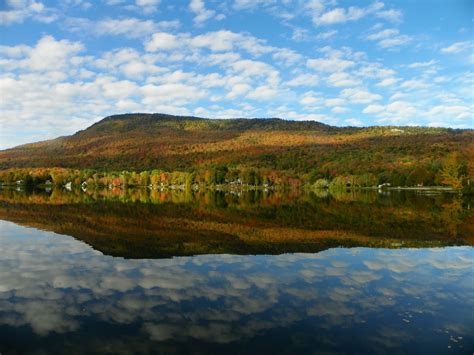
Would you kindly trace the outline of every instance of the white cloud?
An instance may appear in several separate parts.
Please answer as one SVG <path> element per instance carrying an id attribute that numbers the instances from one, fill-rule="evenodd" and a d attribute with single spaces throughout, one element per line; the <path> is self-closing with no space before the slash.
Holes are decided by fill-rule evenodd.
<path id="1" fill-rule="evenodd" d="M 394 38 L 384 39 L 377 43 L 382 48 L 391 48 L 401 46 L 411 42 L 411 37 L 410 37 L 406 35 L 401 35 L 399 36 Z"/>
<path id="2" fill-rule="evenodd" d="M 37 21 L 47 23 L 53 22 L 57 19 L 57 15 L 54 10 L 45 6 L 42 2 L 31 0 L 18 1 L 8 0 L 4 2 L 4 3 L 0 12 L 0 26 L 2 25 L 7 26 L 16 23 L 23 23 L 27 18 L 32 18 Z"/>
<path id="3" fill-rule="evenodd" d="M 302 98 L 301 98 L 299 102 L 301 105 L 308 106 L 313 106 L 322 102 L 321 97 L 319 97 L 319 94 L 312 91 L 310 91 L 305 93 L 304 93 Z"/>
<path id="4" fill-rule="evenodd" d="M 68 5 L 72 7 L 76 7 L 86 10 L 92 7 L 92 3 L 86 0 L 65 0 L 64 2 Z"/>
<path id="5" fill-rule="evenodd" d="M 243 83 L 239 83 L 234 85 L 233 85 L 231 90 L 226 96 L 226 98 L 231 99 L 242 96 L 249 92 L 252 88 L 250 85 Z"/>
<path id="6" fill-rule="evenodd" d="M 318 71 L 329 72 L 337 72 L 342 71 L 351 67 L 355 65 L 353 61 L 341 59 L 333 57 L 334 58 L 330 58 L 308 59 L 307 62 L 307 66 Z"/>
<path id="7" fill-rule="evenodd" d="M 129 97 L 138 92 L 139 88 L 135 83 L 127 80 L 123 80 L 121 81 L 116 81 L 106 82 L 102 85 L 104 92 L 104 96 L 117 99 L 121 98 L 125 98 Z"/>
<path id="8" fill-rule="evenodd" d="M 376 41 L 379 40 L 389 38 L 395 36 L 399 34 L 399 30 L 397 29 L 386 29 L 379 32 L 371 34 L 366 37 L 367 39 Z"/>
<path id="9" fill-rule="evenodd" d="M 206 96 L 206 92 L 200 88 L 176 83 L 169 83 L 171 84 L 153 85 L 152 84 L 143 86 L 140 90 L 144 97 L 142 102 L 147 105 L 152 105 L 150 106 L 166 103 L 173 103 L 175 106 L 197 101 Z"/>
<path id="10" fill-rule="evenodd" d="M 128 62 L 120 66 L 121 72 L 125 74 L 125 76 L 136 79 L 141 77 L 146 74 L 151 75 L 149 74 L 154 74 L 166 71 L 168 70 L 166 68 L 162 68 L 152 64 L 145 61 L 141 61 L 138 59 L 133 59 Z"/>
<path id="11" fill-rule="evenodd" d="M 157 6 L 160 2 L 160 0 L 135 0 L 136 5 L 139 6 L 145 7 L 150 6 Z"/>
<path id="12" fill-rule="evenodd" d="M 266 63 L 259 61 L 251 60 L 245 59 L 247 60 L 241 60 L 230 64 L 229 66 L 233 71 L 237 72 L 242 76 L 248 79 L 259 77 L 266 77 L 268 82 L 275 85 L 279 83 L 279 72 L 275 70 L 272 66 Z"/>
<path id="13" fill-rule="evenodd" d="M 337 35 L 338 31 L 336 30 L 328 30 L 330 31 L 322 32 L 318 33 L 318 34 L 316 37 L 317 40 L 327 40 L 333 38 Z"/>
<path id="14" fill-rule="evenodd" d="M 195 77 L 196 79 L 196 74 L 191 72 L 185 72 L 181 70 L 175 70 L 177 71 L 169 72 L 157 77 L 153 77 L 153 80 L 148 80 L 149 83 L 183 83 L 183 84 L 187 82 L 193 84 L 195 83 L 191 83 Z"/>
<path id="15" fill-rule="evenodd" d="M 424 81 L 423 80 L 415 79 L 411 79 L 403 82 L 400 86 L 402 88 L 410 90 L 417 90 L 426 89 L 430 87 L 430 85 Z"/>
<path id="16" fill-rule="evenodd" d="M 382 48 L 391 48 L 404 45 L 412 41 L 412 37 L 405 35 L 400 35 L 398 29 L 386 29 L 381 31 L 371 34 L 366 37 L 369 40 L 374 41 L 378 41 L 377 45 Z"/>
<path id="17" fill-rule="evenodd" d="M 190 11 L 194 13 L 195 15 L 194 19 L 193 20 L 196 25 L 201 25 L 205 22 L 215 17 L 217 13 L 213 10 L 206 9 L 205 5 L 204 0 L 191 0 L 189 6 Z M 222 14 L 219 18 L 219 19 L 223 19 L 223 15 Z"/>
<path id="18" fill-rule="evenodd" d="M 336 113 L 345 113 L 351 111 L 348 108 L 339 106 L 338 106 L 331 108 L 331 112 Z"/>
<path id="19" fill-rule="evenodd" d="M 445 103 L 454 104 L 459 104 L 463 102 L 462 100 L 453 93 L 451 92 L 442 92 L 435 96 L 435 98 L 441 102 Z"/>
<path id="20" fill-rule="evenodd" d="M 84 49 L 83 45 L 78 42 L 71 42 L 67 40 L 56 40 L 51 36 L 43 36 L 34 47 L 28 50 L 28 57 L 19 62 L 19 66 L 29 70 L 35 70 L 40 71 L 58 69 L 63 68 L 70 64 L 73 56 Z"/>
<path id="21" fill-rule="evenodd" d="M 395 73 L 394 69 L 389 69 L 384 67 L 378 63 L 363 63 L 363 65 L 353 74 L 355 74 L 365 80 L 370 79 L 380 79 L 389 77 L 394 75 Z"/>
<path id="22" fill-rule="evenodd" d="M 6 57 L 17 58 L 17 57 L 21 57 L 27 54 L 30 49 L 30 47 L 26 45 L 8 46 L 0 45 L 0 54 Z"/>
<path id="23" fill-rule="evenodd" d="M 176 49 L 182 46 L 182 44 L 178 38 L 178 36 L 168 33 L 164 32 L 154 33 L 150 40 L 146 42 L 145 47 L 147 51 L 153 52 L 161 50 L 167 50 Z"/>
<path id="24" fill-rule="evenodd" d="M 83 33 L 86 32 L 96 36 L 108 36 L 106 35 L 122 36 L 130 38 L 136 38 L 145 37 L 161 30 L 166 30 L 175 29 L 180 26 L 180 22 L 176 20 L 170 21 L 162 21 L 157 23 L 151 20 L 143 20 L 131 17 L 118 19 L 106 18 L 98 21 L 94 21 L 84 18 L 70 18 L 66 20 L 67 29 L 71 31 Z"/>
<path id="25" fill-rule="evenodd" d="M 391 22 L 396 23 L 401 23 L 403 19 L 403 14 L 401 10 L 389 9 L 391 10 L 387 10 L 379 11 L 376 14 L 377 17 L 382 18 Z"/>
<path id="26" fill-rule="evenodd" d="M 10 117 L 14 115 L 17 119 L 4 125 L 5 129 L 2 133 L 2 142 L 12 132 L 22 132 L 22 141 L 9 139 L 5 141 L 20 143 L 63 135 L 88 126 L 96 119 L 121 110 L 139 109 L 139 111 L 152 112 L 163 110 L 170 113 L 184 113 L 183 105 L 192 104 L 203 98 L 211 96 L 206 88 L 219 86 L 225 86 L 228 79 L 220 76 L 216 73 L 201 75 L 179 71 L 169 72 L 168 68 L 159 67 L 155 63 L 155 55 L 140 52 L 127 48 L 104 53 L 103 57 L 81 56 L 79 52 L 85 49 L 81 43 L 63 40 L 59 41 L 50 36 L 43 36 L 34 47 L 22 46 L 14 47 L 4 46 L 0 47 L 0 52 L 8 54 L 6 61 L 0 64 L 4 69 L 7 64 L 11 73 L 0 75 L 0 82 L 2 94 L 1 111 Z M 116 76 L 123 73 L 132 80 L 119 80 Z M 59 125 L 57 121 L 58 116 L 63 117 L 67 124 Z M 139 84 L 140 77 L 145 77 L 149 84 Z M 261 89 L 255 95 L 270 96 Z M 267 73 L 273 77 L 275 82 L 275 74 Z M 22 122 L 22 128 L 16 127 Z M 235 90 L 243 90 L 237 86 Z M 249 76 L 248 81 L 254 80 Z"/>
<path id="27" fill-rule="evenodd" d="M 235 0 L 233 6 L 234 9 L 239 10 L 246 10 L 251 9 L 263 4 L 269 4 L 274 3 L 274 0 Z"/>
<path id="28" fill-rule="evenodd" d="M 230 51 L 230 50 L 234 49 L 235 43 L 241 38 L 239 34 L 229 31 L 219 31 L 217 32 L 210 32 L 206 34 L 197 36 L 192 39 L 193 46 L 203 48 L 209 48 L 211 51 L 216 52 Z"/>
<path id="29" fill-rule="evenodd" d="M 246 97 L 250 99 L 257 100 L 268 100 L 274 98 L 278 93 L 278 91 L 271 87 L 264 85 L 256 88 L 247 95 Z"/>
<path id="30" fill-rule="evenodd" d="M 389 87 L 394 85 L 401 80 L 401 79 L 393 77 L 387 77 L 389 78 L 384 78 L 383 80 L 376 84 L 376 86 L 381 87 Z"/>
<path id="31" fill-rule="evenodd" d="M 127 36 L 131 38 L 136 38 L 141 37 L 145 35 L 153 33 L 157 28 L 156 24 L 150 20 L 142 21 L 135 18 L 128 18 L 124 19 L 108 19 L 102 20 L 97 23 L 95 27 L 96 33 L 99 35 L 105 35 L 109 34 L 116 35 L 123 35 Z"/>
<path id="32" fill-rule="evenodd" d="M 434 107 L 427 112 L 427 116 L 445 116 L 452 117 L 456 119 L 469 119 L 474 120 L 474 112 L 472 108 L 467 106 L 459 105 L 439 105 Z"/>
<path id="33" fill-rule="evenodd" d="M 454 53 L 458 53 L 466 50 L 473 47 L 473 42 L 471 41 L 463 41 L 461 42 L 457 42 L 447 47 L 441 49 L 441 52 L 450 54 Z"/>
<path id="34" fill-rule="evenodd" d="M 323 0 L 308 0 L 304 2 L 304 10 L 311 12 L 313 14 L 321 14 L 325 8 L 325 5 Z"/>
<path id="35" fill-rule="evenodd" d="M 315 86 L 318 84 L 319 80 L 318 76 L 314 74 L 301 74 L 297 76 L 286 82 L 287 85 L 291 87 L 310 86 Z"/>
<path id="36" fill-rule="evenodd" d="M 179 20 L 162 20 L 164 21 L 160 21 L 156 24 L 158 29 L 164 30 L 168 30 L 177 29 L 181 26 L 181 24 Z"/>
<path id="37" fill-rule="evenodd" d="M 266 42 L 253 36 L 225 30 L 221 30 L 206 33 L 194 36 L 188 33 L 183 33 L 173 34 L 165 32 L 155 33 L 150 40 L 145 42 L 145 47 L 147 51 L 170 50 L 180 49 L 180 54 L 183 55 L 184 53 L 198 49 L 206 49 L 215 52 L 228 52 L 238 49 L 242 49 L 254 56 L 258 56 L 268 53 L 280 53 L 280 56 L 290 56 L 297 57 L 295 53 L 291 51 L 266 45 Z M 228 53 L 225 55 L 234 55 L 234 53 Z"/>
<path id="38" fill-rule="evenodd" d="M 369 105 L 361 112 L 368 114 L 378 113 L 384 111 L 385 107 L 382 105 Z"/>
<path id="39" fill-rule="evenodd" d="M 361 112 L 368 114 L 373 114 L 379 117 L 379 122 L 386 122 L 397 123 L 406 122 L 406 119 L 413 120 L 418 111 L 415 106 L 411 103 L 406 101 L 394 101 L 387 105 L 369 105 Z"/>
<path id="40" fill-rule="evenodd" d="M 70 134 L 91 124 L 95 118 L 103 117 L 110 105 L 103 93 L 102 85 L 107 79 L 85 83 L 79 81 L 71 83 L 63 82 L 69 78 L 63 72 L 49 71 L 45 72 L 33 72 L 29 74 L 23 74 L 16 78 L 10 78 L 0 77 L 2 96 L 3 100 L 0 100 L 0 110 L 10 116 L 14 115 L 16 119 L 1 123 L 3 130 L 2 134 L 4 138 L 7 131 L 22 132 L 21 138 L 17 136 L 13 139 L 2 140 L 4 144 L 7 142 L 16 143 L 40 140 L 47 138 L 53 138 L 59 135 Z M 59 122 L 58 117 L 62 118 Z"/>
<path id="41" fill-rule="evenodd" d="M 339 87 L 345 87 L 356 86 L 362 83 L 357 79 L 345 72 L 338 72 L 332 74 L 328 77 L 327 81 L 330 86 Z"/>
<path id="42" fill-rule="evenodd" d="M 317 16 L 314 20 L 315 24 L 319 25 L 330 24 L 340 23 L 344 22 L 348 20 L 347 18 L 345 9 L 341 8 L 337 8 L 323 14 L 318 17 Z"/>
<path id="43" fill-rule="evenodd" d="M 432 66 L 434 65 L 439 61 L 435 60 L 429 60 L 431 61 L 422 62 L 418 62 L 412 63 L 408 65 L 408 68 L 414 69 L 431 67 Z"/>
<path id="44" fill-rule="evenodd" d="M 348 22 L 349 21 L 355 21 L 360 19 L 364 17 L 381 9 L 385 5 L 380 2 L 375 2 L 367 7 L 363 8 L 352 6 L 348 8 L 335 8 L 323 13 L 316 13 L 313 17 L 313 21 L 317 26 L 324 25 L 330 25 Z"/>
<path id="45" fill-rule="evenodd" d="M 251 36 L 248 36 L 225 30 L 211 32 L 193 37 L 190 41 L 190 45 L 197 48 L 207 48 L 213 51 L 228 51 L 232 50 L 236 47 L 245 48 L 245 49 L 256 53 L 262 51 L 271 51 L 271 47 L 265 48 L 257 48 L 260 46 L 265 47 L 262 42 Z M 253 44 L 257 47 L 252 48 Z"/>
<path id="46" fill-rule="evenodd" d="M 139 8 L 142 12 L 146 14 L 150 14 L 156 12 L 157 10 L 158 5 L 160 4 L 161 0 L 135 0 L 135 4 L 137 8 Z"/>
<path id="47" fill-rule="evenodd" d="M 387 105 L 386 108 L 387 112 L 398 116 L 408 118 L 412 118 L 414 114 L 415 115 L 417 111 L 416 109 L 411 103 L 402 101 L 396 101 Z"/>
<path id="48" fill-rule="evenodd" d="M 297 28 L 293 28 L 292 36 L 292 40 L 295 41 L 299 42 L 302 41 L 309 41 L 311 38 L 307 29 L 296 27 Z"/>
<path id="49" fill-rule="evenodd" d="M 339 106 L 343 106 L 348 102 L 344 99 L 340 98 L 334 98 L 330 99 L 326 99 L 324 102 L 325 105 L 329 107 Z"/>
<path id="50" fill-rule="evenodd" d="M 285 65 L 289 66 L 293 65 L 299 61 L 302 60 L 303 56 L 292 50 L 290 49 L 285 48 L 276 50 L 272 56 L 275 60 Z"/>
<path id="51" fill-rule="evenodd" d="M 342 97 L 347 99 L 353 103 L 360 104 L 367 104 L 382 99 L 382 95 L 372 93 L 364 89 L 354 88 L 350 88 L 348 89 L 344 89 L 341 93 Z"/>

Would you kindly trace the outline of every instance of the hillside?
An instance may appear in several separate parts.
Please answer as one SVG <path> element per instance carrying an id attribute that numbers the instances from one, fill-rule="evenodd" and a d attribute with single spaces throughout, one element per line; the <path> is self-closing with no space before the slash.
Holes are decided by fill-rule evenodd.
<path id="1" fill-rule="evenodd" d="M 0 170 L 11 168 L 56 167 L 118 171 L 124 170 L 135 171 L 158 169 L 169 171 L 188 171 L 215 166 L 225 166 L 231 168 L 253 168 L 271 171 L 284 171 L 297 177 L 311 172 L 316 175 L 333 177 L 337 175 L 371 173 L 376 175 L 386 172 L 398 171 L 408 174 L 419 166 L 430 172 L 437 172 L 445 158 L 455 151 L 467 170 L 472 173 L 473 140 L 474 131 L 420 127 L 377 127 L 361 128 L 347 127 L 341 128 L 310 121 L 289 121 L 275 118 L 267 119 L 239 119 L 219 120 L 158 114 L 125 114 L 107 117 L 86 129 L 72 135 L 47 141 L 23 145 L 11 149 L 0 151 Z"/>

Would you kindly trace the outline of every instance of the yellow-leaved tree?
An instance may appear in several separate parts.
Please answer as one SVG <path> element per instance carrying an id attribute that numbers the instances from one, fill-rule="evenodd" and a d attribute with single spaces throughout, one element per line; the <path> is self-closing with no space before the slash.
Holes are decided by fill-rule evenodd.
<path id="1" fill-rule="evenodd" d="M 459 190 L 463 188 L 462 182 L 464 177 L 462 174 L 462 166 L 459 161 L 459 157 L 457 153 L 453 153 L 448 156 L 444 163 L 440 173 L 441 180 L 440 180 L 443 185 L 447 185 L 452 187 L 455 189 Z"/>

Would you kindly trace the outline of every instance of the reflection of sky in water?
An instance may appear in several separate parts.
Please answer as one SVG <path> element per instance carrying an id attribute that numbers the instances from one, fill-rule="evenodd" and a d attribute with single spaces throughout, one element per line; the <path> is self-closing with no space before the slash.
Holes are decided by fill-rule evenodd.
<path id="1" fill-rule="evenodd" d="M 302 351 L 316 347 L 327 350 L 344 352 L 352 350 L 393 353 L 395 348 L 404 352 L 467 352 L 474 347 L 474 249 L 470 247 L 386 250 L 361 248 L 329 250 L 318 254 L 291 254 L 275 256 L 248 256 L 214 255 L 156 260 L 127 260 L 105 256 L 73 238 L 21 227 L 9 222 L 0 222 L 0 353 L 12 348 L 29 346 L 48 350 L 68 339 L 67 344 L 76 349 L 97 349 L 105 345 L 100 340 L 107 339 L 108 351 L 130 350 L 147 352 L 160 342 L 171 347 L 193 343 L 219 351 L 227 347 L 235 352 L 253 350 L 283 349 L 287 346 Z"/>

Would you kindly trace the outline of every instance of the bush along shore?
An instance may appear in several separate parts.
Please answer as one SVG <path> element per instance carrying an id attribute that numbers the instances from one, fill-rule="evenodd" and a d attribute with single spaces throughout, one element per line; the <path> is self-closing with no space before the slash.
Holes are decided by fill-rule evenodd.
<path id="1" fill-rule="evenodd" d="M 407 189 L 447 191 L 453 191 L 465 194 L 472 194 L 474 190 L 464 164 L 449 160 L 435 173 L 416 168 L 409 172 L 391 171 L 383 171 L 378 174 L 371 173 L 354 175 L 350 174 L 333 176 L 329 173 L 324 175 L 317 173 L 313 170 L 306 174 L 295 176 L 290 172 L 248 168 L 229 168 L 225 166 L 219 166 L 193 171 L 174 171 L 170 172 L 156 169 L 137 172 L 133 171 L 101 171 L 90 169 L 48 168 L 13 168 L 0 171 L 0 186 L 13 186 L 26 188 L 43 187 L 63 187 L 68 189 L 77 188 L 111 188 L 144 187 L 165 190 L 190 190 L 209 189 L 213 190 L 290 189 L 301 188 L 313 190 L 324 190 L 335 191 L 347 189 L 380 189 L 384 190 Z"/>

